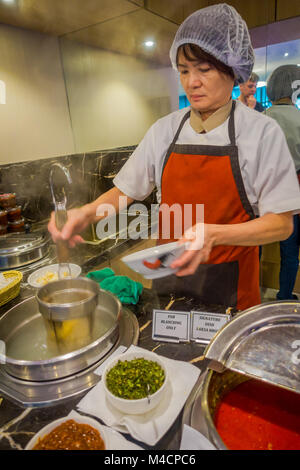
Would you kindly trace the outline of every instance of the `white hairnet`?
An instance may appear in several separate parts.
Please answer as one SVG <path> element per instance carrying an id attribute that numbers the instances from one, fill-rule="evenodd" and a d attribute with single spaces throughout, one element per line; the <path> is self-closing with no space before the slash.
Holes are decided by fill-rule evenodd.
<path id="1" fill-rule="evenodd" d="M 213 56 L 221 62 L 232 68 L 238 83 L 242 83 L 247 81 L 251 73 L 254 63 L 254 54 L 247 25 L 237 11 L 232 7 L 224 3 L 207 7 L 197 11 L 185 19 L 178 29 L 170 50 L 170 57 L 173 68 L 177 69 L 176 61 L 178 48 L 183 44 L 190 43 L 197 45 L 209 54 Z"/>
<path id="2" fill-rule="evenodd" d="M 279 99 L 288 97 L 291 98 L 295 90 L 292 87 L 293 82 L 300 79 L 300 67 L 294 64 L 284 65 L 279 67 L 272 72 L 267 81 L 267 94 L 270 100 L 274 102 L 279 100 Z"/>

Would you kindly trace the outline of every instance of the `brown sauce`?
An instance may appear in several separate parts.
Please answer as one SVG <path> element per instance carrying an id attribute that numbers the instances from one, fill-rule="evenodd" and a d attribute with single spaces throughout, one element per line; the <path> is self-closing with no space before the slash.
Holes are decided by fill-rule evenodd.
<path id="1" fill-rule="evenodd" d="M 70 419 L 57 427 L 41 439 L 40 438 L 32 450 L 105 450 L 104 442 L 99 432 L 88 424 L 78 423 L 71 419 Z"/>

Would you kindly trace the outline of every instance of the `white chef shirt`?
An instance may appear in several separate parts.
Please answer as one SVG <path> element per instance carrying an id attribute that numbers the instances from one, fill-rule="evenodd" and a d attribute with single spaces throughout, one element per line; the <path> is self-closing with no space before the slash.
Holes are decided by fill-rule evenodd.
<path id="1" fill-rule="evenodd" d="M 235 122 L 236 142 L 239 152 L 239 162 L 242 176 L 247 196 L 255 214 L 261 216 L 267 213 L 300 212 L 300 194 L 299 185 L 293 161 L 283 132 L 277 123 L 272 119 L 245 106 L 242 102 L 236 101 Z M 116 187 L 130 198 L 137 200 L 144 200 L 157 186 L 157 193 L 158 203 L 161 199 L 161 176 L 165 156 L 183 117 L 189 111 L 189 107 L 174 112 L 158 120 L 150 128 L 141 142 L 116 176 L 113 181 Z M 231 144 L 228 133 L 228 117 L 225 122 L 216 128 L 204 134 L 199 134 L 191 127 L 189 119 L 185 122 L 177 141 L 178 144 L 218 145 L 222 146 Z"/>

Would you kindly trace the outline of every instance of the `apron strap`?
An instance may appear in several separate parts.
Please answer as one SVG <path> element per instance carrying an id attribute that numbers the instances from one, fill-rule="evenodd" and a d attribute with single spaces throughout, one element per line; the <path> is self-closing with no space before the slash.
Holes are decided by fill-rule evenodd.
<path id="1" fill-rule="evenodd" d="M 232 105 L 232 109 L 230 115 L 228 126 L 228 132 L 231 145 L 236 146 L 235 126 L 234 112 L 236 107 L 236 102 L 237 101 L 233 100 Z"/>
<path id="2" fill-rule="evenodd" d="M 165 167 L 171 154 L 172 153 L 178 139 L 180 133 L 186 121 L 189 119 L 191 111 L 189 110 L 184 116 L 180 124 L 172 142 L 169 147 L 165 157 L 162 169 L 161 176 L 161 181 L 162 183 L 162 178 Z"/>
<path id="3" fill-rule="evenodd" d="M 236 144 L 235 125 L 235 121 L 234 114 L 236 106 L 236 102 L 237 101 L 233 100 L 232 107 L 229 120 L 228 127 L 229 138 L 232 146 L 235 146 L 231 156 L 231 162 L 232 170 L 243 207 L 250 217 L 252 219 L 256 218 L 252 206 L 249 201 L 245 188 L 242 176 L 239 162 L 238 151 Z"/>
<path id="4" fill-rule="evenodd" d="M 165 157 L 162 169 L 161 179 L 162 181 L 162 177 L 164 169 L 173 150 L 175 146 L 181 131 L 185 123 L 189 118 L 191 113 L 190 109 L 184 116 L 180 124 L 174 137 L 172 142 L 169 147 Z M 236 101 L 234 100 L 233 99 L 232 105 L 232 109 L 230 115 L 228 126 L 228 132 L 231 145 L 236 146 L 235 127 L 234 113 L 236 105 Z"/>
<path id="5" fill-rule="evenodd" d="M 184 116 L 175 135 L 170 147 L 174 147 L 173 146 L 177 141 L 181 131 L 185 123 L 189 118 L 191 113 L 190 109 Z"/>

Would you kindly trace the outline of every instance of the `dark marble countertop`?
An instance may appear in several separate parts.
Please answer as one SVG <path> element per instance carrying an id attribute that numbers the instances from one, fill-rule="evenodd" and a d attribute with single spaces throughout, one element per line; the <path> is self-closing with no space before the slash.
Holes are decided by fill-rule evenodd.
<path id="1" fill-rule="evenodd" d="M 154 308 L 186 311 L 195 310 L 208 310 L 207 306 L 198 303 L 192 298 L 176 298 L 171 294 L 160 298 L 154 289 L 144 289 L 137 305 L 126 306 L 136 315 L 139 325 L 139 335 L 138 346 L 148 350 L 152 350 L 161 355 L 173 359 L 190 362 L 200 357 L 203 353 L 204 347 L 196 343 L 187 343 L 175 344 L 153 341 L 152 336 L 152 316 Z M 23 449 L 34 434 L 47 424 L 54 420 L 67 415 L 84 396 L 86 392 L 60 404 L 48 407 L 36 408 L 23 408 L 5 397 L 0 397 L 0 449 Z M 99 255 L 97 253 L 97 247 L 89 246 L 85 247 L 81 253 L 81 263 L 83 274 L 102 265 L 104 261 L 113 258 L 128 246 L 128 241 L 119 246 L 110 247 Z M 153 449 L 162 449 L 177 450 L 180 446 L 182 421 L 182 411 L 167 433 L 156 445 Z M 30 287 L 26 282 L 30 270 L 27 269 L 23 280 L 20 294 L 17 298 L 0 308 L 0 317 L 7 311 L 22 300 L 36 294 L 36 289 Z M 195 360 L 194 365 L 202 370 L 207 368 L 207 360 Z M 210 306 L 209 311 L 219 311 L 218 307 Z M 74 259 L 78 262 L 80 257 Z M 143 444 L 144 449 L 149 448 Z M 130 439 L 130 435 L 125 437 Z"/>

